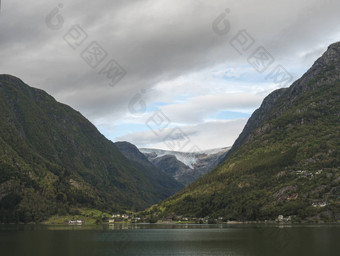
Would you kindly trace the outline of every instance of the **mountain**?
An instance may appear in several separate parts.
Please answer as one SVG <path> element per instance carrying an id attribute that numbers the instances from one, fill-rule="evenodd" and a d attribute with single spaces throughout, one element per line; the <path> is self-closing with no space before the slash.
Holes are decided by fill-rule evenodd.
<path id="1" fill-rule="evenodd" d="M 219 216 L 229 220 L 274 220 L 278 215 L 291 216 L 294 221 L 340 221 L 340 215 L 340 42 L 331 45 L 328 49 L 301 78 L 296 81 L 289 87 L 275 91 L 265 98 L 259 109 L 254 112 L 240 135 L 227 155 L 223 163 L 172 197 L 148 210 L 158 216 L 167 216 L 172 214 L 215 218 Z"/>
<path id="2" fill-rule="evenodd" d="M 128 160 L 117 148 L 114 143 L 108 140 L 85 118 L 78 112 L 66 105 L 59 103 L 44 91 L 30 87 L 19 79 L 9 75 L 0 75 L 0 222 L 19 222 L 41 221 L 54 214 L 66 214 L 78 208 L 91 208 L 111 211 L 129 209 L 141 210 L 173 194 L 181 188 L 179 184 L 159 170 L 149 168 L 135 161 Z"/>
<path id="3" fill-rule="evenodd" d="M 225 156 L 229 148 L 222 148 L 202 151 L 200 152 L 181 152 L 171 151 L 156 149 L 142 148 L 140 152 L 143 152 L 150 162 L 165 172 L 173 177 L 179 182 L 184 185 L 188 185 L 218 165 L 222 160 Z"/>
<path id="4" fill-rule="evenodd" d="M 115 145 L 124 156 L 131 161 L 135 162 L 141 165 L 151 173 L 150 178 L 154 180 L 153 184 L 158 187 L 157 188 L 165 197 L 170 194 L 174 194 L 174 191 L 180 191 L 184 186 L 177 181 L 172 177 L 161 170 L 149 161 L 144 154 L 140 152 L 136 146 L 130 143 L 126 142 L 116 142 Z"/>

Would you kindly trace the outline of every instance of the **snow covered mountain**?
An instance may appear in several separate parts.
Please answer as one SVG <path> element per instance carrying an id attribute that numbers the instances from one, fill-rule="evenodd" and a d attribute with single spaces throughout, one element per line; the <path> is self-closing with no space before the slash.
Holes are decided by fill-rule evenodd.
<path id="1" fill-rule="evenodd" d="M 140 150 L 148 159 L 151 162 L 166 173 L 173 177 L 182 184 L 187 185 L 206 173 L 218 165 L 224 158 L 226 154 L 230 148 L 222 148 L 206 150 L 198 152 L 186 152 L 170 151 L 158 149 L 140 148 Z"/>

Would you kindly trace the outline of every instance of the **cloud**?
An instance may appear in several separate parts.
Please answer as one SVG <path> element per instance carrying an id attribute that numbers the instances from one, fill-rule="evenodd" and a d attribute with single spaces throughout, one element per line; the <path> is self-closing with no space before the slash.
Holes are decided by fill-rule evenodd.
<path id="1" fill-rule="evenodd" d="M 248 108 L 250 112 L 258 106 L 261 99 L 278 86 L 265 80 L 266 75 L 257 73 L 247 62 L 248 55 L 262 44 L 273 56 L 276 62 L 282 64 L 297 78 L 312 64 L 315 59 L 329 44 L 340 39 L 338 13 L 340 2 L 336 0 L 320 0 L 282 1 L 257 0 L 251 2 L 244 0 L 226 2 L 221 0 L 204 1 L 200 0 L 148 0 L 138 1 L 108 0 L 87 1 L 75 0 L 63 1 L 63 7 L 58 9 L 59 1 L 52 0 L 2 1 L 2 8 L 0 16 L 0 72 L 16 75 L 32 86 L 44 89 L 58 100 L 75 108 L 97 125 L 104 121 L 112 126 L 126 122 L 130 115 L 128 107 L 131 99 L 143 89 L 149 91 L 143 96 L 149 111 L 160 104 L 172 121 L 186 126 L 203 122 L 217 112 Z M 81 57 L 81 52 L 93 41 L 98 42 L 108 54 L 107 59 L 97 68 L 91 68 Z M 112 57 L 128 72 L 121 81 L 113 87 L 108 86 L 108 80 L 98 74 L 102 67 Z M 230 45 L 230 41 L 241 29 L 245 29 L 256 40 L 253 48 L 241 55 Z M 72 49 L 63 38 L 72 26 L 79 24 L 89 37 L 76 49 Z M 226 17 L 230 24 L 230 32 L 223 36 L 216 34 L 212 28 L 212 23 L 227 8 L 231 9 Z M 61 28 L 56 30 L 49 29 L 45 22 L 46 18 L 56 7 L 64 22 Z M 109 138 L 116 137 L 108 131 L 105 135 L 111 134 Z"/>
<path id="2" fill-rule="evenodd" d="M 161 131 L 157 131 L 157 136 L 152 130 L 128 134 L 117 138 L 118 141 L 128 141 L 141 147 L 158 148 L 167 150 L 184 151 L 190 152 L 192 149 L 197 147 L 201 149 L 221 148 L 222 147 L 231 146 L 242 130 L 247 120 L 248 119 L 236 119 L 238 120 L 226 121 L 220 121 L 206 122 L 198 125 L 190 126 L 181 126 L 179 131 L 177 127 L 167 128 Z"/>
<path id="3" fill-rule="evenodd" d="M 172 122 L 179 123 L 201 123 L 205 121 L 205 119 L 213 114 L 216 114 L 224 110 L 241 111 L 246 112 L 255 108 L 261 103 L 262 97 L 254 94 L 244 93 L 227 93 L 223 94 L 217 94 L 200 96 L 189 99 L 182 103 L 174 104 L 170 104 L 160 108 L 168 117 Z"/>

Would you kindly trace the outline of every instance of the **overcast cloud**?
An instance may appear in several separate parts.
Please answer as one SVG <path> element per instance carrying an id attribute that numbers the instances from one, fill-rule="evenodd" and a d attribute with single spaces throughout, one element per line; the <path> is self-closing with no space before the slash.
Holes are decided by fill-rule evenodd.
<path id="1" fill-rule="evenodd" d="M 96 125 L 101 132 L 111 140 L 127 140 L 141 147 L 170 147 L 165 142 L 169 137 L 164 133 L 156 135 L 148 125 L 151 117 L 158 111 L 163 114 L 167 125 L 162 132 L 169 132 L 178 127 L 191 141 L 180 150 L 188 151 L 193 144 L 202 149 L 230 146 L 237 137 L 251 113 L 260 105 L 263 98 L 273 90 L 283 86 L 266 79 L 268 72 L 258 73 L 246 60 L 257 47 L 262 46 L 275 58 L 272 68 L 281 63 L 296 80 L 304 73 L 329 45 L 340 38 L 339 0 L 316 0 L 284 1 L 256 0 L 252 1 L 238 0 L 229 1 L 177 0 L 130 1 L 114 0 L 83 1 L 77 0 L 60 1 L 52 0 L 3 0 L 0 15 L 0 72 L 17 76 L 30 85 L 45 90 L 58 100 L 71 106 L 80 112 Z M 79 56 L 93 40 L 100 44 L 109 55 L 93 69 Z M 115 86 L 109 86 L 109 80 L 98 73 L 112 58 L 127 72 Z M 229 43 L 244 28 L 254 40 L 254 44 L 247 52 L 239 53 Z M 89 36 L 73 50 L 63 39 L 75 24 Z M 213 22 L 223 13 L 231 29 L 220 36 L 212 27 Z"/>

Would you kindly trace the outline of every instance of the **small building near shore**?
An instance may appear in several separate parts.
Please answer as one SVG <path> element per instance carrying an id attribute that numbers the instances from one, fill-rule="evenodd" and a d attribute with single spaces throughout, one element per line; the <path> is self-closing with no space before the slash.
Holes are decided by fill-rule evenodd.
<path id="1" fill-rule="evenodd" d="M 85 221 L 83 220 L 70 220 L 69 219 L 68 224 L 73 225 L 81 225 L 85 224 Z"/>

